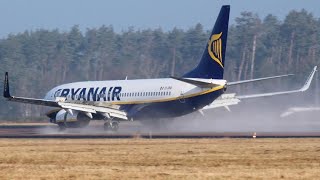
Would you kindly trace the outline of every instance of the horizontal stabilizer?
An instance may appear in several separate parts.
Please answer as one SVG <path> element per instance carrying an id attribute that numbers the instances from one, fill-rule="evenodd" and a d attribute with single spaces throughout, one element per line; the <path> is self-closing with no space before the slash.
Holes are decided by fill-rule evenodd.
<path id="1" fill-rule="evenodd" d="M 211 88 L 216 87 L 221 85 L 217 84 L 216 84 L 208 82 L 201 81 L 199 78 L 199 80 L 191 79 L 184 78 L 170 77 L 173 79 L 188 83 L 202 88 Z"/>

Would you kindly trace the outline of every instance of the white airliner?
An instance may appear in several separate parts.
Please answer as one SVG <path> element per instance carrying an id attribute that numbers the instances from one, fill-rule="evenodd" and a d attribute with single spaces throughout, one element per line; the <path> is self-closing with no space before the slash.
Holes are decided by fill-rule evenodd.
<path id="1" fill-rule="evenodd" d="M 230 6 L 227 5 L 222 7 L 199 64 L 192 70 L 181 77 L 175 77 L 156 79 L 121 80 L 109 81 L 96 81 L 78 82 L 60 85 L 50 90 L 43 99 L 38 99 L 10 96 L 9 87 L 8 72 L 5 76 L 4 91 L 4 96 L 7 100 L 18 102 L 55 107 L 56 109 L 47 113 L 51 122 L 56 124 L 62 129 L 68 128 L 83 127 L 87 125 L 92 120 L 105 120 L 104 127 L 107 130 L 117 130 L 119 121 L 129 121 L 138 120 L 146 122 L 151 121 L 157 121 L 164 118 L 172 118 L 207 109 L 237 104 L 239 99 L 259 97 L 302 92 L 308 89 L 317 67 L 315 67 L 304 86 L 299 90 L 240 96 L 221 96 L 226 90 L 227 86 L 288 76 L 284 75 L 234 82 L 227 82 L 223 77 L 229 18 Z M 218 97 L 223 98 L 217 100 Z"/>

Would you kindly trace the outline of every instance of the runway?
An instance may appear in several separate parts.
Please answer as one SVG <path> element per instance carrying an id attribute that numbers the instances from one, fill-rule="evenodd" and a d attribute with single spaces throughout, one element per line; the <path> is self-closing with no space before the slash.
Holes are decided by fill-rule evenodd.
<path id="1" fill-rule="evenodd" d="M 63 132 L 59 132 L 55 125 L 22 125 L 16 124 L 14 125 L 0 125 L 0 138 L 50 138 L 54 139 L 58 138 L 77 139 L 92 139 L 115 138 L 144 138 L 148 139 L 171 138 L 320 138 L 320 132 L 204 132 L 206 131 L 198 132 L 190 132 L 178 131 L 176 132 L 172 130 L 164 131 L 153 131 L 142 129 L 136 126 L 130 127 L 130 126 L 119 129 L 119 132 L 107 132 L 103 131 L 102 127 L 98 126 L 91 126 L 87 128 L 81 129 L 68 129 Z"/>

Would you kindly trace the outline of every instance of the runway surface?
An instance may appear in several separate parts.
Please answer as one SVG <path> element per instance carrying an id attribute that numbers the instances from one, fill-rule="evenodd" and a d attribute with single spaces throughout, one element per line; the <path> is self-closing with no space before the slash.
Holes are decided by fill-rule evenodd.
<path id="1" fill-rule="evenodd" d="M 207 132 L 203 131 L 199 132 L 175 131 L 173 130 L 161 131 L 153 131 L 144 129 L 138 126 L 125 126 L 120 128 L 118 132 L 105 132 L 102 127 L 96 125 L 81 129 L 68 129 L 63 132 L 59 132 L 57 127 L 54 125 L 22 125 L 17 124 L 13 125 L 0 125 L 0 138 L 58 138 L 81 139 L 87 139 L 110 138 L 253 138 L 256 136 L 255 138 L 320 138 L 320 132 Z"/>

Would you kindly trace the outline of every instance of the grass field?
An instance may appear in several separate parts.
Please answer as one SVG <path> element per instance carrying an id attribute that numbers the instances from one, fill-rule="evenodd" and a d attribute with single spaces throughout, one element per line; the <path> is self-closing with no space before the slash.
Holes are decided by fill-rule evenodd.
<path id="1" fill-rule="evenodd" d="M 100 139 L 96 140 L 66 139 L 0 139 L 0 179 L 130 179 L 136 178 L 143 179 L 283 179 L 320 179 L 320 139 L 304 139 L 299 139 L 177 139 L 159 139 L 155 140 L 145 139 Z"/>

